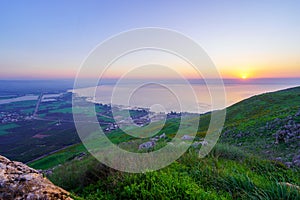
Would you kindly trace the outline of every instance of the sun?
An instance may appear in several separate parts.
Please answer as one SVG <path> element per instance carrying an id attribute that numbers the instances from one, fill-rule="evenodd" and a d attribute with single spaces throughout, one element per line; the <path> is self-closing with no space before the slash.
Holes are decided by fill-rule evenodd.
<path id="1" fill-rule="evenodd" d="M 240 78 L 244 80 L 249 78 L 249 73 L 245 72 L 241 73 L 240 74 Z"/>
<path id="2" fill-rule="evenodd" d="M 241 77 L 243 79 L 247 79 L 248 77 L 248 75 L 246 74 L 242 74 Z"/>

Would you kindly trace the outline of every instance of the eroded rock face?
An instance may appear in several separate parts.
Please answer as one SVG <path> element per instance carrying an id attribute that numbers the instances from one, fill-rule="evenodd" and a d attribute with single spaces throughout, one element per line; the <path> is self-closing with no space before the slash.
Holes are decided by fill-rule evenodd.
<path id="1" fill-rule="evenodd" d="M 29 167 L 22 163 L 12 161 L 0 155 L 0 200 L 16 200 L 20 199 L 31 200 L 59 200 L 69 200 L 73 199 L 69 197 L 69 193 L 61 188 L 57 187 L 46 178 L 44 178 L 42 174 L 35 170 Z"/>

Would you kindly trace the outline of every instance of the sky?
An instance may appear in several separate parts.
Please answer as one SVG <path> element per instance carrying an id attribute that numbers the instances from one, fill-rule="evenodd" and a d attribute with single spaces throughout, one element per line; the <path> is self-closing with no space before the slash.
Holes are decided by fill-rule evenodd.
<path id="1" fill-rule="evenodd" d="M 277 0 L 229 1 L 180 1 L 162 0 L 96 1 L 57 0 L 47 1 L 17 1 L 1 0 L 0 5 L 0 79 L 29 79 L 74 78 L 84 60 L 97 45 L 112 36 L 127 30 L 146 27 L 156 27 L 165 28 L 177 31 L 191 38 L 201 46 L 212 60 L 223 78 L 275 78 L 300 77 L 300 1 L 292 0 L 281 1 Z M 179 72 L 191 78 L 195 78 L 192 71 L 187 70 L 180 61 L 176 62 L 169 56 L 159 58 L 169 60 L 169 64 L 178 67 Z M 115 78 L 121 76 L 127 69 L 125 65 L 130 65 L 130 61 L 126 59 L 106 76 Z M 168 73 L 161 73 L 160 78 L 167 77 Z M 87 77 L 97 76 L 91 72 Z M 131 61 L 142 55 L 132 57 Z M 142 74 L 132 73 L 137 77 Z"/>

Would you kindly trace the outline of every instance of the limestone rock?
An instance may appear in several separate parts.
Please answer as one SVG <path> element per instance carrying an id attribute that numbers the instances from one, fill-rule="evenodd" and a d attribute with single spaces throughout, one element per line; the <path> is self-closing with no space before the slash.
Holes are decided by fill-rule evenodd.
<path id="1" fill-rule="evenodd" d="M 189 135 L 185 135 L 181 137 L 181 140 L 194 140 L 194 137 Z"/>
<path id="2" fill-rule="evenodd" d="M 166 134 L 164 133 L 158 137 L 161 139 L 165 139 L 166 138 Z"/>
<path id="3" fill-rule="evenodd" d="M 155 146 L 156 143 L 153 141 L 150 141 L 143 143 L 140 145 L 139 146 L 139 150 L 144 149 L 149 149 Z"/>
<path id="4" fill-rule="evenodd" d="M 56 186 L 52 183 L 39 172 L 31 168 L 20 162 L 11 161 L 3 156 L 0 156 L 0 200 L 19 200 L 23 199 L 28 200 L 64 200 L 71 200 L 69 193 L 61 188 Z"/>
<path id="5" fill-rule="evenodd" d="M 208 142 L 204 140 L 205 141 L 194 142 L 191 146 L 195 148 L 196 148 L 200 145 L 204 146 L 208 145 Z"/>
<path id="6" fill-rule="evenodd" d="M 300 153 L 299 151 L 297 156 L 296 154 L 293 159 L 293 164 L 298 167 L 300 167 Z"/>

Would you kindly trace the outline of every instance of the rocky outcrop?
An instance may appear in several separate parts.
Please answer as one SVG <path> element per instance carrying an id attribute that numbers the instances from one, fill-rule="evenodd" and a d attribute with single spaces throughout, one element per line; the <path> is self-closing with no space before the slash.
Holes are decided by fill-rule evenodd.
<path id="1" fill-rule="evenodd" d="M 152 149 L 156 144 L 156 142 L 163 139 L 167 139 L 167 137 L 165 133 L 162 134 L 158 136 L 158 135 L 150 139 L 150 141 L 140 144 L 138 149 L 141 150 L 145 149 L 149 150 L 147 149 Z"/>
<path id="2" fill-rule="evenodd" d="M 294 117 L 289 117 L 288 120 L 285 125 L 280 128 L 274 135 L 276 139 L 275 144 L 284 143 L 288 143 L 292 142 L 299 141 L 300 137 L 300 124 L 295 122 L 296 121 L 292 118 Z"/>
<path id="3" fill-rule="evenodd" d="M 20 199 L 28 200 L 64 200 L 69 200 L 73 199 L 69 197 L 69 193 L 61 188 L 56 186 L 52 183 L 46 178 L 44 178 L 42 174 L 20 162 L 11 161 L 3 156 L 0 156 L 0 200 L 22 200 Z"/>

